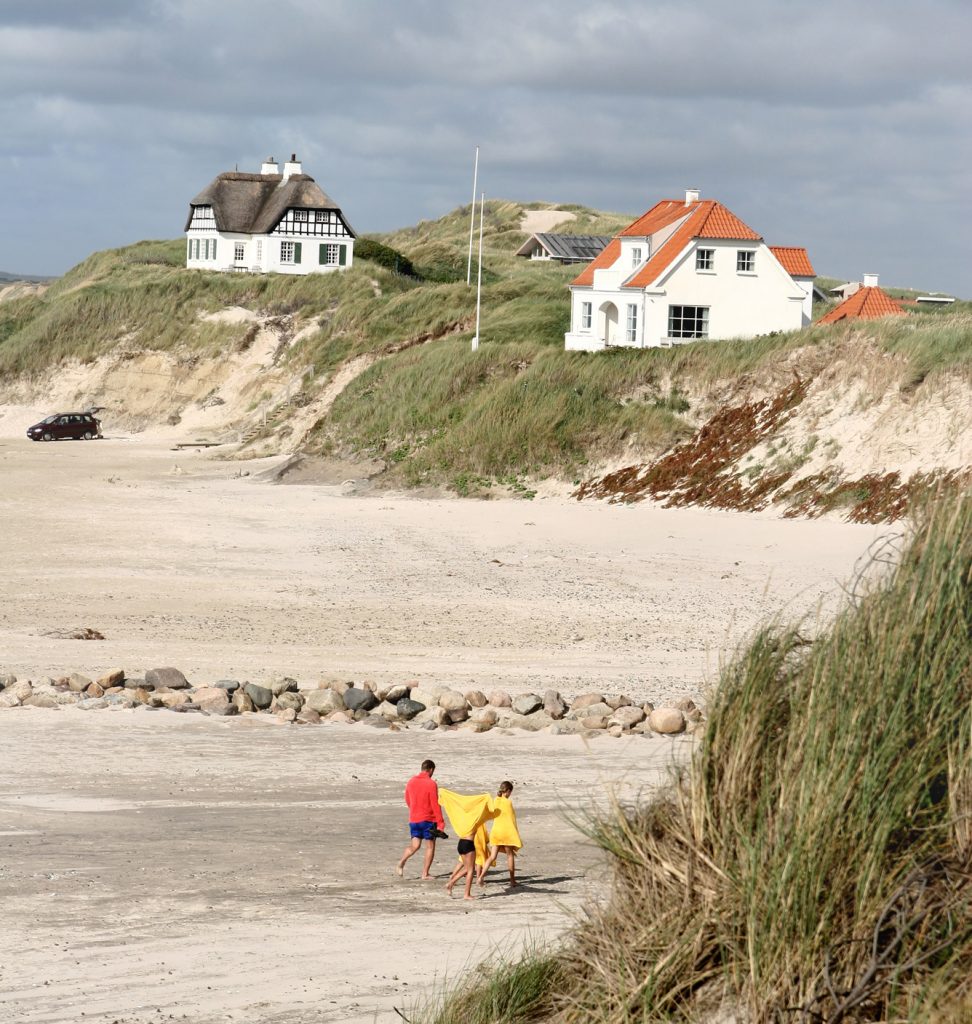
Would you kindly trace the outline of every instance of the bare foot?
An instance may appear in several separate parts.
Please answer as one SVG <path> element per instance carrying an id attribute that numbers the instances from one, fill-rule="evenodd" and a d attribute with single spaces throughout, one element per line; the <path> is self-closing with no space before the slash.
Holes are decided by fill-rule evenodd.
<path id="1" fill-rule="evenodd" d="M 469 900 L 474 901 L 478 898 L 477 897 L 473 895 L 465 895 L 463 900 Z"/>
<path id="2" fill-rule="evenodd" d="M 429 875 L 422 875 L 424 876 L 420 876 L 420 880 L 423 881 L 434 881 L 434 880 L 433 876 Z"/>
<path id="3" fill-rule="evenodd" d="M 446 884 L 445 889 L 445 890 L 450 899 L 452 898 L 452 886 Z"/>
<path id="4" fill-rule="evenodd" d="M 400 877 L 404 876 L 404 867 L 400 864 L 396 866 L 396 874 Z"/>

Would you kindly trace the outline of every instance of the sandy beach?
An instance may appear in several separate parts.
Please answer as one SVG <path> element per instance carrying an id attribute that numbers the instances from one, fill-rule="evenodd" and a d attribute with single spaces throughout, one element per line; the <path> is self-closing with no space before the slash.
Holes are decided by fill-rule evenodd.
<path id="1" fill-rule="evenodd" d="M 657 784 L 673 761 L 689 756 L 692 740 L 371 730 L 366 726 L 289 727 L 271 718 L 214 719 L 156 711 L 19 708 L 0 712 L 0 898 L 0 1019 L 12 1024 L 218 1022 L 386 1021 L 489 952 L 561 932 L 585 900 L 603 891 L 604 863 L 563 814 L 621 787 L 628 796 Z M 285 672 L 311 687 L 322 679 L 447 682 L 458 688 L 602 690 L 660 702 L 687 694 L 701 699 L 726 654 L 772 614 L 828 616 L 871 545 L 894 530 L 684 510 L 580 504 L 560 498 L 482 502 L 355 492 L 354 484 L 275 486 L 260 478 L 277 464 L 221 461 L 206 451 L 173 451 L 162 438 L 40 445 L 0 436 L 2 559 L 0 563 L 0 670 L 24 677 L 176 665 L 195 683 L 226 677 L 258 681 Z M 525 842 L 522 891 L 507 893 L 498 872 L 476 905 L 448 900 L 440 888 L 455 856 L 452 842 L 441 844 L 433 885 L 396 878 L 392 869 L 407 837 L 401 787 L 428 755 L 437 760 L 441 784 L 479 793 L 511 777 Z M 78 627 L 97 629 L 104 641 L 65 640 L 57 635 Z"/>

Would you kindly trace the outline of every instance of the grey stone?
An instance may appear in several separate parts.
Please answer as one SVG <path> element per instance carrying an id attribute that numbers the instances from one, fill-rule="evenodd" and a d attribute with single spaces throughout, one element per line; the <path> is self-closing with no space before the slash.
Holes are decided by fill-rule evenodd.
<path id="1" fill-rule="evenodd" d="M 571 720 L 581 720 L 590 716 L 599 716 L 608 717 L 613 713 L 613 709 L 606 704 L 602 702 L 601 703 L 584 705 L 580 708 L 572 707 L 565 717 Z"/>
<path id="2" fill-rule="evenodd" d="M 234 703 L 228 701 L 222 704 L 207 705 L 203 710 L 210 715 L 223 716 L 234 716 L 240 714 L 240 708 Z"/>
<path id="3" fill-rule="evenodd" d="M 553 720 L 542 710 L 538 710 L 528 715 L 514 715 L 503 721 L 503 724 L 527 731 L 535 732 L 546 728 L 552 724 Z"/>
<path id="4" fill-rule="evenodd" d="M 190 684 L 182 672 L 173 666 L 147 670 L 145 677 L 145 681 L 148 686 L 155 689 L 167 688 L 173 690 L 190 688 Z"/>
<path id="5" fill-rule="evenodd" d="M 19 697 L 10 690 L 0 691 L 0 709 L 6 709 L 19 706 L 21 702 Z"/>
<path id="6" fill-rule="evenodd" d="M 112 707 L 132 708 L 138 703 L 133 697 L 128 694 L 123 692 L 109 695 L 106 695 L 105 699 L 108 705 Z M 70 695 L 63 695 L 66 697 Z"/>
<path id="7" fill-rule="evenodd" d="M 146 684 L 144 677 L 126 677 L 124 684 L 125 688 L 130 689 L 150 689 Z"/>
<path id="8" fill-rule="evenodd" d="M 10 685 L 17 682 L 17 678 L 14 674 L 8 673 L 0 674 L 0 691 L 1 691 Z"/>
<path id="9" fill-rule="evenodd" d="M 409 693 L 408 687 L 403 684 L 396 684 L 386 688 L 383 699 L 392 704 L 396 704 L 402 699 L 408 697 Z"/>
<path id="10" fill-rule="evenodd" d="M 409 698 L 401 698 L 396 705 L 396 710 L 399 718 L 405 721 L 409 721 L 422 712 L 426 711 L 426 706 L 420 702 Z"/>
<path id="11" fill-rule="evenodd" d="M 248 682 L 243 686 L 243 691 L 250 699 L 257 710 L 264 710 L 269 708 L 273 699 L 273 692 L 268 688 L 254 683 Z"/>
<path id="12" fill-rule="evenodd" d="M 231 701 L 237 709 L 239 713 L 250 713 L 255 711 L 255 706 L 251 698 L 243 691 L 238 691 L 233 694 Z"/>
<path id="13" fill-rule="evenodd" d="M 72 705 L 76 704 L 82 699 L 84 699 L 82 695 L 69 691 L 61 691 L 54 694 L 54 699 L 58 705 Z"/>
<path id="14" fill-rule="evenodd" d="M 35 693 L 28 697 L 22 701 L 23 706 L 29 706 L 41 708 L 59 708 L 58 702 L 53 695 L 45 693 Z"/>
<path id="15" fill-rule="evenodd" d="M 429 731 L 434 730 L 438 728 L 436 722 L 428 720 L 421 724 L 420 728 L 424 730 Z"/>
<path id="16" fill-rule="evenodd" d="M 297 720 L 299 723 L 310 724 L 319 724 L 321 716 L 318 712 L 305 706 L 297 715 Z"/>
<path id="17" fill-rule="evenodd" d="M 79 673 L 72 673 L 68 678 L 68 688 L 74 692 L 83 692 L 93 682 L 90 678 Z"/>
<path id="18" fill-rule="evenodd" d="M 269 687 L 274 697 L 286 692 L 297 692 L 299 688 L 298 680 L 289 677 L 283 676 L 281 677 L 275 677 L 270 683 Z"/>
<path id="19" fill-rule="evenodd" d="M 315 711 L 322 716 L 336 711 L 343 711 L 345 707 L 343 697 L 332 689 L 328 688 L 308 691 L 305 695 L 304 708 Z"/>
<path id="20" fill-rule="evenodd" d="M 468 708 L 464 695 L 454 690 L 445 690 L 440 696 L 438 702 L 439 706 L 450 712 Z"/>
<path id="21" fill-rule="evenodd" d="M 543 708 L 552 719 L 556 720 L 562 719 L 567 712 L 568 706 L 557 690 L 550 689 L 544 692 L 543 704 Z"/>
<path id="22" fill-rule="evenodd" d="M 369 714 L 362 720 L 363 724 L 368 725 L 374 728 L 383 729 L 389 729 L 391 724 L 390 721 L 384 718 L 379 715 Z"/>
<path id="23" fill-rule="evenodd" d="M 100 698 L 85 698 L 79 701 L 76 706 L 80 709 L 85 710 L 98 710 L 103 709 L 109 706 L 107 698 L 102 697 Z"/>
<path id="24" fill-rule="evenodd" d="M 302 708 L 304 703 L 304 697 L 296 692 L 288 691 L 282 693 L 275 698 L 273 705 L 273 710 L 291 709 L 298 713 Z"/>
<path id="25" fill-rule="evenodd" d="M 211 685 L 214 687 L 224 690 L 230 694 L 235 693 L 240 688 L 241 684 L 238 680 L 225 679 L 223 680 L 218 680 Z"/>
<path id="26" fill-rule="evenodd" d="M 543 701 L 538 695 L 531 693 L 527 693 L 515 697 L 512 702 L 512 708 L 515 713 L 522 715 L 530 715 L 539 710 L 543 707 Z"/>
<path id="27" fill-rule="evenodd" d="M 644 712 L 640 707 L 630 706 L 621 706 L 609 717 L 609 726 L 617 725 L 624 729 L 629 729 L 636 725 L 641 723 L 646 717 Z"/>
<path id="28" fill-rule="evenodd" d="M 435 684 L 427 684 L 411 688 L 410 695 L 411 699 L 423 704 L 427 707 L 431 707 L 437 704 L 442 693 L 446 691 L 448 687 Z"/>
<path id="29" fill-rule="evenodd" d="M 352 712 L 362 711 L 366 712 L 377 706 L 378 702 L 376 695 L 372 691 L 362 688 L 352 687 L 345 691 L 343 696 L 345 707 Z"/>
<path id="30" fill-rule="evenodd" d="M 603 695 L 599 693 L 590 692 L 577 696 L 571 703 L 571 711 L 577 711 L 595 705 L 604 703 Z"/>
<path id="31" fill-rule="evenodd" d="M 621 707 L 631 705 L 631 701 L 625 694 L 612 694 L 604 696 L 604 703 L 614 710 L 616 710 Z"/>
<path id="32" fill-rule="evenodd" d="M 480 691 L 476 690 L 472 690 L 465 693 L 464 697 L 467 703 L 473 708 L 478 708 L 485 707 L 488 703 L 486 695 Z"/>

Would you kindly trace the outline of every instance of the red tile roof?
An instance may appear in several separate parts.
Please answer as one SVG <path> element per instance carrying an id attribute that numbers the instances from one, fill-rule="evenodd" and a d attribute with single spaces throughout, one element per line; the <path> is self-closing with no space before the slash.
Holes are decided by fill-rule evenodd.
<path id="1" fill-rule="evenodd" d="M 624 287 L 635 288 L 651 285 L 693 238 L 754 241 L 762 241 L 761 237 L 724 206 L 713 200 L 696 201 L 687 204 L 680 200 L 662 200 L 623 230 L 606 248 L 571 284 L 581 286 L 593 284 L 593 271 L 611 267 L 620 256 L 620 237 L 646 237 L 685 218 L 672 235 Z"/>
<path id="2" fill-rule="evenodd" d="M 835 323 L 845 319 L 876 319 L 893 315 L 906 315 L 906 311 L 879 287 L 861 287 L 858 291 L 837 306 L 818 321 L 819 324 Z"/>
<path id="3" fill-rule="evenodd" d="M 768 246 L 787 273 L 795 277 L 816 277 L 814 269 L 810 262 L 808 254 L 805 248 L 801 247 L 775 246 Z"/>

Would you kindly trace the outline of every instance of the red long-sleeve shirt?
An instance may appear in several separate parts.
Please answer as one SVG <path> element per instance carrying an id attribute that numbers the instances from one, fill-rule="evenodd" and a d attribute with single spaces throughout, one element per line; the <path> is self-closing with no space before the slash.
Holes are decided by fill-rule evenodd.
<path id="1" fill-rule="evenodd" d="M 421 772 L 410 779 L 405 788 L 404 798 L 410 813 L 409 821 L 413 823 L 431 821 L 436 822 L 439 828 L 444 829 L 444 821 L 438 798 L 438 788 L 436 783 L 427 773 Z"/>

